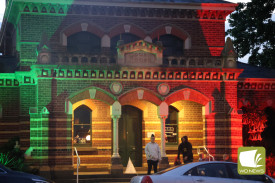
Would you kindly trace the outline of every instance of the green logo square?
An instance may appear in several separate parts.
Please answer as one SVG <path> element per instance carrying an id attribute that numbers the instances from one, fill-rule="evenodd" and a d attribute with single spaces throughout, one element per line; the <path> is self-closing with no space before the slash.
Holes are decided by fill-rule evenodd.
<path id="1" fill-rule="evenodd" d="M 238 148 L 238 173 L 241 175 L 261 175 L 265 173 L 266 163 L 266 155 L 265 148 L 263 147 L 242 147 Z"/>

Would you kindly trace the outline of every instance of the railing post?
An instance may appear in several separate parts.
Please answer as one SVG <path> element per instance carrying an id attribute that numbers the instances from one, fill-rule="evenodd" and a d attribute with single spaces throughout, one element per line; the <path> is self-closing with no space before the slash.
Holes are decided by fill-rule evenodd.
<path id="1" fill-rule="evenodd" d="M 80 160 L 80 156 L 79 158 L 78 153 L 76 147 L 74 147 L 77 157 L 77 183 L 79 183 L 79 168 L 81 161 Z"/>

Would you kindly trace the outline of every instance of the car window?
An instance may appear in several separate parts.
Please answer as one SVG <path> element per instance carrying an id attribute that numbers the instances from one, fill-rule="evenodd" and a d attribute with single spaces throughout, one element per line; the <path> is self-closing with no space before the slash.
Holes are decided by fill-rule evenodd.
<path id="1" fill-rule="evenodd" d="M 198 175 L 197 167 L 193 168 L 188 171 L 183 175 L 199 176 Z"/>
<path id="2" fill-rule="evenodd" d="M 216 177 L 224 178 L 228 178 L 228 176 L 229 178 L 228 173 L 226 169 L 226 166 L 223 164 L 214 164 L 210 163 L 212 164 L 207 164 L 201 165 L 197 167 L 198 175 L 199 176 Z"/>
<path id="3" fill-rule="evenodd" d="M 266 180 L 264 175 L 242 175 L 248 180 L 260 181 L 265 182 L 265 180 Z"/>
<path id="4" fill-rule="evenodd" d="M 232 174 L 233 174 L 233 176 L 232 178 L 234 178 L 248 180 L 259 181 L 267 183 L 272 182 L 269 178 L 264 175 L 240 175 L 238 172 L 237 168 L 237 164 L 228 164 Z"/>
<path id="5" fill-rule="evenodd" d="M 229 177 L 237 179 L 242 179 L 246 180 L 247 178 L 245 176 L 241 175 L 238 173 L 237 164 L 228 164 L 230 171 L 231 169 L 232 176 Z"/>
<path id="6" fill-rule="evenodd" d="M 168 168 L 164 170 L 160 171 L 154 174 L 159 174 L 157 175 L 163 174 L 170 171 L 182 166 L 184 166 L 184 163 L 183 165 L 175 166 Z"/>

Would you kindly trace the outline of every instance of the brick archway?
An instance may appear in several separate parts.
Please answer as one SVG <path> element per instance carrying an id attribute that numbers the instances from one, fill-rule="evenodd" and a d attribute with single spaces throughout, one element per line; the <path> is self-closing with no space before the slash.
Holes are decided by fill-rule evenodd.
<path id="1" fill-rule="evenodd" d="M 169 105 L 177 101 L 184 100 L 192 101 L 200 104 L 204 106 L 207 105 L 210 100 L 210 99 L 203 94 L 193 89 L 187 88 L 183 88 L 185 89 L 178 90 L 166 97 L 165 102 Z"/>
<path id="2" fill-rule="evenodd" d="M 85 31 L 89 32 L 101 38 L 104 34 L 104 31 L 102 30 L 98 27 L 92 24 L 84 22 L 80 22 L 72 24 L 67 27 L 62 31 L 61 30 L 61 34 L 63 33 L 66 37 L 70 37 L 69 36 L 74 34 L 78 32 Z"/>
<path id="3" fill-rule="evenodd" d="M 101 38 L 104 36 L 104 31 L 98 27 L 92 24 L 84 22 L 76 22 L 78 23 L 74 23 L 68 26 L 60 32 L 60 39 L 61 43 L 63 46 L 67 46 L 67 38 L 72 35 L 76 33 L 84 31 L 87 32 L 91 33 Z"/>
<path id="4" fill-rule="evenodd" d="M 65 112 L 68 113 L 72 112 L 72 105 L 78 102 L 86 99 L 90 99 L 99 100 L 109 105 L 111 105 L 116 101 L 116 97 L 104 90 L 96 87 L 91 87 L 83 90 L 81 90 L 70 95 L 66 100 L 66 105 Z"/>
<path id="5" fill-rule="evenodd" d="M 141 100 L 145 100 L 154 104 L 158 106 L 159 105 L 160 105 L 162 101 L 160 96 L 157 94 L 147 89 L 143 88 L 138 88 L 133 90 L 132 90 L 125 93 L 121 95 L 118 99 L 118 100 L 122 106 L 123 105 L 129 104 L 130 101 Z"/>
<path id="6" fill-rule="evenodd" d="M 141 38 L 142 39 L 144 39 L 146 36 L 145 31 L 140 28 L 132 24 L 128 24 L 126 23 L 124 24 L 123 24 L 116 26 L 111 29 L 109 33 L 109 37 L 111 38 L 120 34 L 125 33 L 130 33 L 135 35 Z M 125 31 L 125 26 L 130 26 L 129 31 Z"/>
<path id="7" fill-rule="evenodd" d="M 187 40 L 185 39 L 189 38 L 191 39 L 190 35 L 186 32 L 182 30 L 175 26 L 169 25 L 164 25 L 162 26 L 161 26 L 155 29 L 150 35 L 150 36 L 152 39 L 152 40 L 158 37 L 159 36 L 166 35 L 164 34 L 168 34 L 170 33 L 167 33 L 166 28 L 166 27 L 170 27 L 171 29 L 171 30 L 170 34 L 176 36 L 177 37 L 182 39 L 183 40 Z"/>

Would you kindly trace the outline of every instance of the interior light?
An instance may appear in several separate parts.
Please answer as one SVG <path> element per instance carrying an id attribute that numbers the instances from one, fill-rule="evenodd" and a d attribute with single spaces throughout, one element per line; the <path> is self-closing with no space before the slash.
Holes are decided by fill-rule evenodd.
<path id="1" fill-rule="evenodd" d="M 87 135 L 86 137 L 86 141 L 90 141 L 90 135 Z"/>

